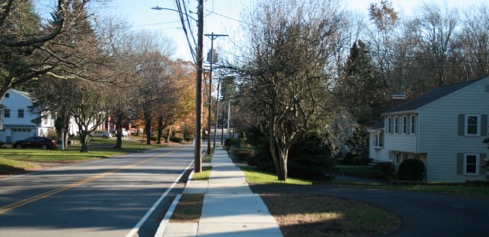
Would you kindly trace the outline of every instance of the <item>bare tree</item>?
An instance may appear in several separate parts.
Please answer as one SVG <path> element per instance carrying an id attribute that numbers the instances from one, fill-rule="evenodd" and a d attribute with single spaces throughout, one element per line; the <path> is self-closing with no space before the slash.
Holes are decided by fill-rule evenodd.
<path id="1" fill-rule="evenodd" d="M 158 123 L 158 118 L 161 113 L 158 107 L 161 97 L 161 93 L 165 93 L 172 90 L 168 88 L 170 78 L 168 72 L 170 61 L 168 55 L 168 50 L 172 45 L 171 43 L 163 45 L 160 44 L 161 40 L 157 35 L 152 35 L 142 32 L 135 43 L 134 50 L 134 64 L 136 71 L 134 84 L 135 88 L 134 104 L 138 111 L 137 112 L 144 121 L 145 127 L 146 143 L 151 144 L 151 133 L 154 127 L 154 122 Z"/>
<path id="2" fill-rule="evenodd" d="M 3 98 L 8 89 L 14 87 L 22 85 L 33 79 L 39 78 L 42 74 L 52 73 L 57 66 L 64 64 L 71 64 L 68 60 L 54 51 L 49 43 L 55 40 L 60 35 L 70 34 L 70 28 L 76 26 L 84 16 L 84 6 L 88 4 L 91 0 L 57 0 L 56 7 L 52 14 L 53 18 L 48 23 L 42 23 L 37 15 L 34 13 L 32 1 L 28 0 L 7 0 L 0 3 L 0 50 L 1 54 L 0 63 L 0 98 Z"/>
<path id="3" fill-rule="evenodd" d="M 458 69 L 458 77 L 468 80 L 481 77 L 489 74 L 489 6 L 481 5 L 477 8 L 472 8 L 464 13 L 464 19 L 462 23 L 462 28 L 461 33 L 457 35 L 455 52 L 458 58 L 458 64 L 454 66 Z"/>
<path id="4" fill-rule="evenodd" d="M 259 5 L 250 15 L 253 22 L 246 31 L 250 45 L 243 59 L 240 72 L 243 76 L 246 100 L 251 111 L 255 116 L 255 123 L 268 137 L 270 151 L 274 162 L 279 180 L 286 180 L 288 176 L 288 153 L 291 146 L 303 137 L 307 132 L 318 131 L 324 127 L 333 113 L 332 96 L 330 92 L 331 82 L 327 67 L 333 59 L 338 28 L 343 19 L 340 16 L 337 5 L 334 1 L 289 1 L 273 0 Z"/>

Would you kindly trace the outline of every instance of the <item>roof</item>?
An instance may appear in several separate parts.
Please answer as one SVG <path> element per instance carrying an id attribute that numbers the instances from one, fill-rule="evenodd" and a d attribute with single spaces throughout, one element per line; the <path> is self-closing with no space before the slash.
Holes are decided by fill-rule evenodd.
<path id="1" fill-rule="evenodd" d="M 415 110 L 421 107 L 439 99 L 461 89 L 483 79 L 484 78 L 480 78 L 480 79 L 463 82 L 441 87 L 434 89 L 423 95 L 415 98 L 404 103 L 386 112 L 387 113 L 391 113 L 405 111 L 410 111 Z"/>
<path id="2" fill-rule="evenodd" d="M 29 93 L 27 92 L 18 90 L 11 88 L 12 89 L 8 89 L 12 92 L 14 92 L 30 100 L 32 100 L 32 99 Z"/>

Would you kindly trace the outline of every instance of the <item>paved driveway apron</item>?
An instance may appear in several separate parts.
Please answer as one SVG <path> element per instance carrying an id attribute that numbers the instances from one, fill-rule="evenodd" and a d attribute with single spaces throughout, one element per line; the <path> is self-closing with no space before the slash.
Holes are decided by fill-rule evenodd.
<path id="1" fill-rule="evenodd" d="M 401 225 L 398 230 L 385 236 L 399 237 L 426 236 L 441 236 L 445 237 L 454 236 L 489 236 L 489 201 L 455 196 L 431 194 L 392 190 L 385 190 L 351 187 L 339 187 L 323 185 L 303 186 L 263 186 L 257 185 L 252 187 L 255 192 L 271 192 L 304 193 L 329 196 L 348 199 L 358 200 L 384 209 L 399 216 L 401 220 Z"/>

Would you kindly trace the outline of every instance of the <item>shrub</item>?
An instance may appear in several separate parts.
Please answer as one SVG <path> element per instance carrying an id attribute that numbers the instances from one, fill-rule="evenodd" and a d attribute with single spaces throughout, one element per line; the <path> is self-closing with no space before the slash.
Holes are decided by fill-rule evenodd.
<path id="1" fill-rule="evenodd" d="M 254 152 L 251 150 L 234 150 L 234 157 L 236 157 L 239 163 L 240 162 L 246 162 L 248 161 L 250 157 L 252 157 Z"/>
<path id="2" fill-rule="evenodd" d="M 400 165 L 398 172 L 398 178 L 399 180 L 410 181 L 422 181 L 425 177 L 425 167 L 424 163 L 420 160 L 416 159 L 405 159 Z"/>
<path id="3" fill-rule="evenodd" d="M 315 180 L 323 180 L 329 178 L 324 175 L 333 169 L 333 161 L 330 157 L 330 151 L 327 147 L 323 145 L 321 139 L 313 134 L 296 143 L 289 151 L 288 164 L 288 170 L 290 178 L 291 177 L 312 179 Z M 275 172 L 275 167 L 270 153 L 268 140 L 264 139 L 252 139 L 253 143 L 256 149 L 256 151 L 254 155 L 248 159 L 248 165 L 255 166 L 259 169 L 271 172 Z M 250 141 L 250 135 L 247 140 Z"/>
<path id="4" fill-rule="evenodd" d="M 331 171 L 334 167 L 334 163 L 330 156 L 330 151 L 328 147 L 324 145 L 324 144 L 320 138 L 314 134 L 310 134 L 309 136 L 292 146 L 289 152 L 289 173 L 291 177 L 306 178 L 316 180 L 322 180 L 332 178 L 330 177 L 326 177 L 325 174 Z"/>
<path id="5" fill-rule="evenodd" d="M 235 141 L 234 140 L 236 139 L 232 138 L 228 138 L 224 141 L 224 145 L 225 149 L 229 149 L 232 145 L 233 146 Z"/>
<path id="6" fill-rule="evenodd" d="M 351 165 L 359 166 L 363 166 L 368 165 L 371 161 L 371 159 L 367 158 L 353 158 L 352 161 L 353 164 Z"/>
<path id="7" fill-rule="evenodd" d="M 182 137 L 178 137 L 172 136 L 171 138 L 170 136 L 170 141 L 173 142 L 178 143 L 182 143 L 183 139 Z"/>

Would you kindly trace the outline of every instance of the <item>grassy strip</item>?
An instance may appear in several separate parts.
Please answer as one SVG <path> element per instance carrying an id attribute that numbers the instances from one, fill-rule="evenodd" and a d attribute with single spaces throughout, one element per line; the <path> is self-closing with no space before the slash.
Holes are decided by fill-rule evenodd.
<path id="1" fill-rule="evenodd" d="M 114 139 L 99 139 L 92 139 L 89 145 L 89 152 L 81 153 L 80 150 L 80 145 L 76 145 L 70 146 L 64 150 L 53 150 L 31 149 L 22 149 L 4 148 L 0 149 L 0 172 L 9 174 L 10 173 L 17 173 L 23 171 L 37 170 L 43 168 L 37 163 L 70 163 L 87 161 L 108 158 L 122 154 L 139 152 L 163 146 L 161 145 L 147 145 L 138 141 L 123 141 L 123 149 L 114 149 L 115 141 Z"/>
<path id="2" fill-rule="evenodd" d="M 360 202 L 339 199 L 322 196 L 291 194 L 260 194 L 261 197 L 274 217 L 278 222 L 285 237 L 320 236 L 335 236 L 339 237 L 360 236 L 373 236 L 391 232 L 396 229 L 400 224 L 399 218 L 382 210 Z"/>
<path id="3" fill-rule="evenodd" d="M 454 185 L 432 184 L 424 184 L 422 185 L 388 185 L 382 186 L 379 188 L 388 189 L 401 190 L 408 191 L 429 193 L 451 195 L 466 197 L 486 199 L 489 200 L 489 187 L 485 186 L 459 185 Z"/>
<path id="4" fill-rule="evenodd" d="M 192 178 L 192 180 L 208 180 L 211 172 L 212 171 L 212 167 L 208 166 L 204 166 L 203 168 L 202 166 L 202 172 L 197 173 L 193 173 Z"/>
<path id="5" fill-rule="evenodd" d="M 203 204 L 204 194 L 183 194 L 180 199 L 170 219 L 170 222 L 179 222 L 181 223 L 198 222 L 200 219 Z"/>
<path id="6" fill-rule="evenodd" d="M 373 175 L 378 173 L 380 171 L 378 171 L 374 169 L 370 166 L 352 166 L 336 165 L 334 168 L 337 173 L 348 175 L 352 174 L 355 175 L 361 174 L 362 175 Z"/>
<path id="7" fill-rule="evenodd" d="M 212 159 L 212 155 L 206 155 L 202 158 L 202 162 L 205 163 L 211 163 Z"/>
<path id="8" fill-rule="evenodd" d="M 240 166 L 241 169 L 245 174 L 247 182 L 251 184 L 284 184 L 307 185 L 311 185 L 313 181 L 305 180 L 301 179 L 289 178 L 284 182 L 285 181 L 279 181 L 276 175 L 262 171 L 257 170 L 254 168 L 247 166 Z"/>
<path id="9" fill-rule="evenodd" d="M 42 168 L 41 166 L 30 162 L 17 161 L 4 158 L 0 158 L 0 174 L 14 174 L 32 170 L 38 170 Z"/>

